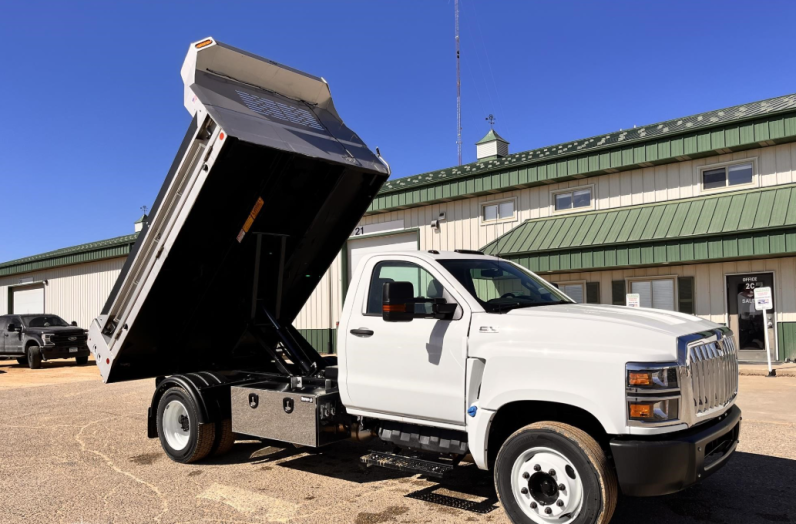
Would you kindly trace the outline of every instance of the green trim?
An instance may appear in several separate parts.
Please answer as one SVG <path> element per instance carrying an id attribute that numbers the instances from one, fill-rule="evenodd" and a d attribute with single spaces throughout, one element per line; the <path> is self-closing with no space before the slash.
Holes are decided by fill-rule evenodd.
<path id="1" fill-rule="evenodd" d="M 336 328 L 330 328 L 326 329 L 296 329 L 313 347 L 319 354 L 332 354 L 336 353 L 336 347 L 337 343 L 336 338 Z"/>
<path id="2" fill-rule="evenodd" d="M 751 103 L 683 118 L 510 155 L 506 157 L 479 161 L 469 164 L 387 181 L 368 209 L 367 214 L 426 205 L 437 202 L 467 198 L 492 192 L 546 184 L 692 159 L 775 144 L 796 141 L 796 94 Z"/>
<path id="3" fill-rule="evenodd" d="M 591 248 L 686 239 L 693 241 L 736 233 L 759 233 L 763 231 L 796 228 L 796 184 L 724 193 L 699 197 L 597 211 L 560 215 L 527 221 L 483 247 L 485 253 L 506 256 L 572 250 L 578 248 Z"/>
<path id="4" fill-rule="evenodd" d="M 777 331 L 778 335 L 778 359 L 782 361 L 789 359 L 792 361 L 796 359 L 796 322 L 779 322 Z"/>
<path id="5" fill-rule="evenodd" d="M 136 240 L 138 233 L 57 250 L 0 264 L 0 276 L 7 276 L 47 269 L 127 256 Z"/>
<path id="6" fill-rule="evenodd" d="M 497 141 L 501 141 L 509 145 L 509 142 L 502 137 L 496 132 L 492 128 L 483 138 L 475 143 L 478 145 L 490 142 Z"/>

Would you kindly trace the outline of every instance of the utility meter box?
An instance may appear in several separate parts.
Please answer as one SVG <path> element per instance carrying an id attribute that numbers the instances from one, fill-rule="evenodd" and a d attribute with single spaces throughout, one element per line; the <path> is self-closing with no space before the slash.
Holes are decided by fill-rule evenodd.
<path id="1" fill-rule="evenodd" d="M 338 391 L 328 392 L 325 388 L 312 385 L 295 387 L 286 379 L 275 377 L 273 381 L 268 381 L 242 386 L 231 386 L 231 412 L 233 432 L 305 446 L 318 447 L 350 437 L 350 431 L 342 425 L 343 408 Z"/>

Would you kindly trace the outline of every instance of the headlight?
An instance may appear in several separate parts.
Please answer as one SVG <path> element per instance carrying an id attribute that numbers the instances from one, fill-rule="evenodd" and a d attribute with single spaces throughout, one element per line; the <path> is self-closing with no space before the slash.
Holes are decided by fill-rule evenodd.
<path id="1" fill-rule="evenodd" d="M 675 366 L 646 369 L 641 365 L 628 365 L 627 370 L 627 388 L 633 388 L 655 390 L 663 390 L 678 389 L 678 384 L 677 369 Z"/>
<path id="2" fill-rule="evenodd" d="M 51 345 L 53 344 L 51 340 L 52 336 L 53 335 L 48 334 L 44 334 L 42 337 L 45 345 Z"/>
<path id="3" fill-rule="evenodd" d="M 635 398 L 628 401 L 628 418 L 633 421 L 652 422 L 663 422 L 675 420 L 679 419 L 679 398 L 671 398 L 658 400 L 643 398 Z"/>
<path id="4" fill-rule="evenodd" d="M 679 422 L 680 417 L 680 387 L 678 378 L 679 370 L 676 363 L 629 363 L 626 367 L 626 400 L 628 424 L 632 426 L 653 426 L 668 425 Z"/>

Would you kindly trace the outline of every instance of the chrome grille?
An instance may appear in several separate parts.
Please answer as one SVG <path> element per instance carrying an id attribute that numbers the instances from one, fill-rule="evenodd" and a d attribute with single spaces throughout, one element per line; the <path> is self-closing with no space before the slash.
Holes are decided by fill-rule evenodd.
<path id="1" fill-rule="evenodd" d="M 694 345 L 689 348 L 688 368 L 691 381 L 695 411 L 697 417 L 702 417 L 726 406 L 736 397 L 738 388 L 738 357 L 736 345 L 732 336 L 728 335 L 715 341 Z"/>

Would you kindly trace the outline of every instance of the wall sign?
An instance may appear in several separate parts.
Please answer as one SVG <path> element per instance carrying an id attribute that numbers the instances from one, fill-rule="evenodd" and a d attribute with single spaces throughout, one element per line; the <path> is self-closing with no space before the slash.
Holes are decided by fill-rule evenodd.
<path id="1" fill-rule="evenodd" d="M 626 303 L 627 307 L 640 308 L 640 294 L 636 293 L 631 293 L 626 295 Z"/>
<path id="2" fill-rule="evenodd" d="M 380 233 L 404 229 L 404 220 L 401 220 L 379 223 L 363 225 L 358 225 L 352 233 L 350 237 L 355 237 L 377 233 Z"/>

